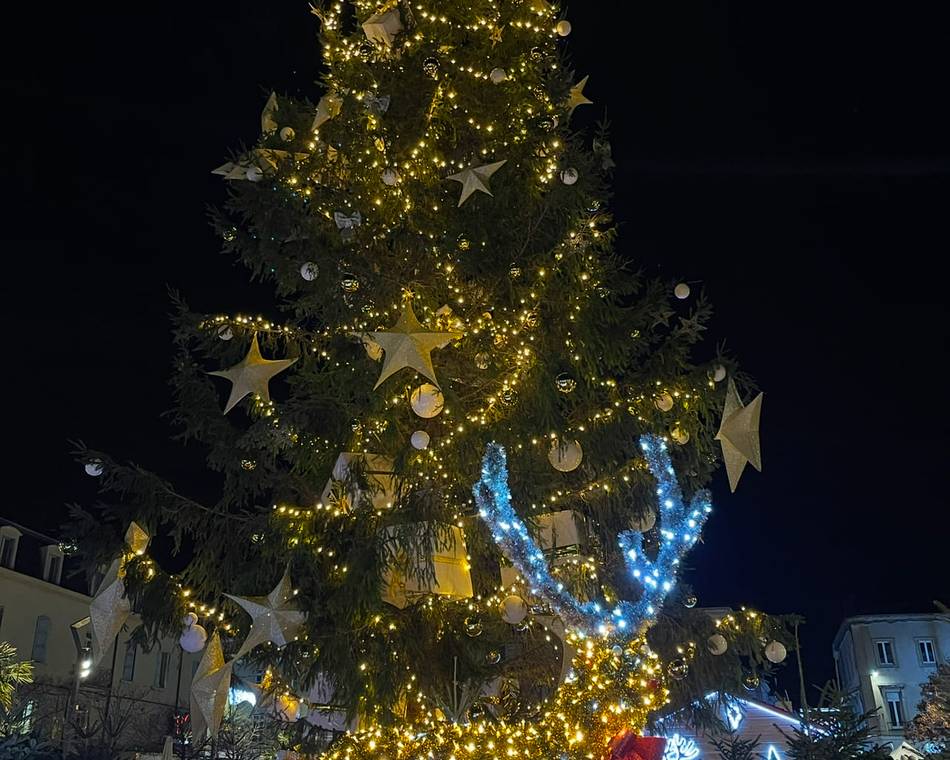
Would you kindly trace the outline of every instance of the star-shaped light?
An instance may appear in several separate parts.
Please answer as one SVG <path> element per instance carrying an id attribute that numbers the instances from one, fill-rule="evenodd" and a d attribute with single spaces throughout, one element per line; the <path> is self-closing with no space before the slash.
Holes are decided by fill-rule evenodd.
<path id="1" fill-rule="evenodd" d="M 128 597 L 126 597 L 121 560 L 116 559 L 109 568 L 90 604 L 90 623 L 92 628 L 94 645 L 93 660 L 96 664 L 113 643 L 117 635 L 131 614 L 131 606 Z"/>
<path id="2" fill-rule="evenodd" d="M 204 741 L 206 732 L 210 730 L 212 736 L 216 735 L 224 713 L 231 681 L 232 662 L 226 664 L 218 631 L 215 631 L 209 642 L 194 674 L 190 694 L 190 710 L 192 725 L 192 731 L 196 744 L 200 745 Z"/>
<path id="3" fill-rule="evenodd" d="M 208 372 L 209 374 L 226 378 L 232 382 L 232 390 L 224 411 L 225 415 L 240 401 L 249 394 L 255 394 L 265 401 L 270 400 L 268 383 L 270 379 L 296 362 L 297 358 L 282 360 L 266 360 L 261 355 L 256 334 L 255 333 L 248 354 L 240 363 L 226 370 Z"/>
<path id="4" fill-rule="evenodd" d="M 505 164 L 507 160 L 480 166 L 467 168 L 462 171 L 446 178 L 463 184 L 458 206 L 460 207 L 476 190 L 492 195 L 488 185 L 489 178 Z"/>
<path id="5" fill-rule="evenodd" d="M 759 433 L 759 425 L 763 395 L 761 392 L 748 406 L 743 406 L 731 377 L 728 384 L 722 420 L 716 439 L 720 441 L 731 490 L 735 491 L 745 466 L 748 462 L 760 472 L 762 467 Z"/>
<path id="6" fill-rule="evenodd" d="M 438 386 L 431 357 L 431 350 L 445 346 L 452 341 L 460 339 L 463 334 L 456 332 L 436 332 L 426 330 L 419 322 L 412 309 L 411 303 L 407 303 L 395 326 L 389 330 L 369 333 L 370 337 L 384 350 L 384 356 L 382 370 L 374 389 L 378 388 L 385 380 L 403 368 L 412 368 Z"/>
<path id="7" fill-rule="evenodd" d="M 289 574 L 286 570 L 277 586 L 265 597 L 241 597 L 225 594 L 231 599 L 241 606 L 252 618 L 252 626 L 236 657 L 240 657 L 262 643 L 272 642 L 279 648 L 285 646 L 294 636 L 304 622 L 305 613 L 287 604 L 293 597 Z"/>
<path id="8" fill-rule="evenodd" d="M 574 111 L 579 105 L 592 104 L 594 103 L 584 95 L 583 91 L 590 76 L 586 76 L 576 84 L 571 87 L 568 99 L 569 114 L 573 114 Z"/>

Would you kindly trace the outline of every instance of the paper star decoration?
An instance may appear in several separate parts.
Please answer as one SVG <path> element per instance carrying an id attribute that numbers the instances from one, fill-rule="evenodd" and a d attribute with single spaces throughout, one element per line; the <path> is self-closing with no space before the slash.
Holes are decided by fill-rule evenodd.
<path id="1" fill-rule="evenodd" d="M 209 641 L 193 677 L 190 696 L 190 710 L 193 736 L 197 745 L 201 745 L 209 729 L 212 736 L 216 735 L 221 723 L 226 705 L 231 681 L 232 663 L 225 663 L 219 632 L 215 632 Z"/>
<path id="2" fill-rule="evenodd" d="M 574 110 L 580 105 L 593 104 L 593 101 L 589 100 L 583 93 L 585 87 L 590 76 L 586 76 L 577 83 L 571 87 L 568 99 L 569 114 L 573 114 Z"/>
<path id="3" fill-rule="evenodd" d="M 278 128 L 278 123 L 275 116 L 279 108 L 276 93 L 272 91 L 262 111 L 261 118 L 261 133 L 268 134 L 275 132 Z"/>
<path id="4" fill-rule="evenodd" d="M 283 576 L 275 588 L 266 597 L 240 597 L 228 594 L 225 595 L 241 606 L 252 617 L 252 626 L 236 657 L 240 657 L 262 643 L 272 642 L 279 648 L 285 646 L 295 635 L 304 622 L 305 613 L 286 604 L 293 596 L 289 574 L 286 570 Z"/>
<path id="5" fill-rule="evenodd" d="M 120 559 L 116 559 L 109 568 L 90 604 L 90 622 L 93 634 L 93 664 L 98 663 L 104 654 L 113 643 L 116 637 L 131 614 L 130 600 L 125 595 L 125 587 L 122 578 L 123 572 Z"/>
<path id="6" fill-rule="evenodd" d="M 488 185 L 489 178 L 505 164 L 507 160 L 476 167 L 469 167 L 458 173 L 447 177 L 447 179 L 460 182 L 462 186 L 461 196 L 458 204 L 459 208 L 476 190 L 492 195 Z"/>
<path id="7" fill-rule="evenodd" d="M 489 39 L 491 40 L 493 49 L 498 43 L 501 43 L 503 38 L 503 28 L 500 26 L 494 26 L 489 34 Z"/>
<path id="8" fill-rule="evenodd" d="M 722 420 L 716 439 L 720 441 L 731 490 L 735 491 L 745 466 L 747 462 L 761 472 L 762 466 L 759 436 L 759 426 L 763 394 L 761 392 L 748 406 L 743 406 L 736 389 L 734 382 L 730 377 L 728 385 Z"/>
<path id="9" fill-rule="evenodd" d="M 438 386 L 431 357 L 431 350 L 438 348 L 442 348 L 452 341 L 460 339 L 463 334 L 456 332 L 441 332 L 427 331 L 418 321 L 412 309 L 411 304 L 407 303 L 395 326 L 390 330 L 369 333 L 370 338 L 384 350 L 383 366 L 374 390 L 380 386 L 385 380 L 403 368 L 412 368 Z"/>
<path id="10" fill-rule="evenodd" d="M 261 355 L 256 334 L 255 333 L 248 354 L 240 363 L 226 370 L 208 372 L 209 374 L 226 378 L 232 383 L 231 393 L 223 413 L 228 413 L 236 404 L 249 394 L 254 394 L 266 401 L 270 400 L 268 383 L 270 379 L 295 363 L 297 358 L 282 360 L 266 360 Z"/>

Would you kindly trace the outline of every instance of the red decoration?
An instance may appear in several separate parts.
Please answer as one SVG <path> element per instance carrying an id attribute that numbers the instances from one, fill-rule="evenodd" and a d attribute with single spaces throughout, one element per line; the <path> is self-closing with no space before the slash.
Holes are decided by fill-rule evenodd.
<path id="1" fill-rule="evenodd" d="M 666 747 L 667 738 L 659 737 L 648 737 L 638 736 L 631 731 L 625 730 L 611 740 L 609 760 L 661 760 Z"/>

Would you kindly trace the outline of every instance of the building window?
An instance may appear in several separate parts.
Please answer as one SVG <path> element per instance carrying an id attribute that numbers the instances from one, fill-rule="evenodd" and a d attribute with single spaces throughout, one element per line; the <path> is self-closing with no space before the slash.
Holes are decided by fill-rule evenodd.
<path id="1" fill-rule="evenodd" d="M 45 663 L 47 656 L 47 643 L 50 625 L 50 618 L 44 615 L 37 616 L 35 627 L 31 658 L 34 662 Z"/>
<path id="2" fill-rule="evenodd" d="M 123 663 L 122 681 L 134 681 L 137 645 L 132 642 L 127 642 L 126 647 L 126 651 Z"/>
<path id="3" fill-rule="evenodd" d="M 933 639 L 917 639 L 917 648 L 918 658 L 921 665 L 936 665 L 936 651 Z"/>
<path id="4" fill-rule="evenodd" d="M 883 666 L 893 666 L 896 664 L 894 650 L 894 644 L 893 639 L 881 639 L 875 641 L 878 665 Z"/>
<path id="5" fill-rule="evenodd" d="M 167 678 L 170 661 L 170 652 L 158 652 L 156 668 L 153 683 L 153 688 L 165 688 L 167 683 Z"/>
<path id="6" fill-rule="evenodd" d="M 0 526 L 0 565 L 13 570 L 16 560 L 18 542 L 21 535 L 20 531 L 9 525 Z"/>
<path id="7" fill-rule="evenodd" d="M 47 555 L 44 579 L 49 582 L 58 585 L 61 579 L 62 563 L 62 556 L 50 551 Z"/>
<path id="8" fill-rule="evenodd" d="M 892 728 L 902 728 L 904 724 L 903 706 L 902 699 L 902 689 L 884 689 L 884 695 L 889 721 Z"/>

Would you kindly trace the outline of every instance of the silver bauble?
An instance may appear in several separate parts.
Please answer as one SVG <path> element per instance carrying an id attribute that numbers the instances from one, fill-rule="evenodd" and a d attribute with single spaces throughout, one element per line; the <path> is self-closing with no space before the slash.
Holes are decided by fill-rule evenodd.
<path id="1" fill-rule="evenodd" d="M 302 264 L 299 271 L 301 276 L 305 281 L 312 282 L 319 276 L 319 267 L 317 263 L 309 261 Z"/>
<path id="2" fill-rule="evenodd" d="M 717 633 L 710 636 L 707 640 L 707 647 L 711 654 L 715 656 L 719 656 L 725 653 L 728 648 L 728 643 L 726 639 L 723 635 Z"/>

